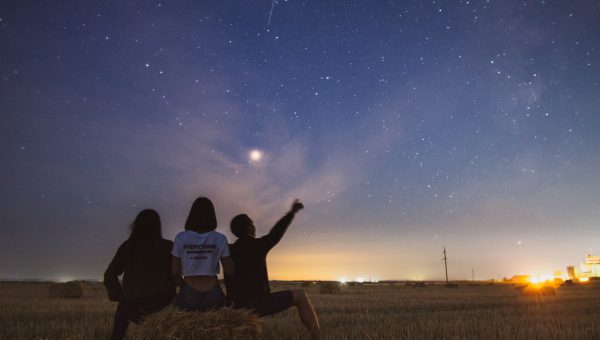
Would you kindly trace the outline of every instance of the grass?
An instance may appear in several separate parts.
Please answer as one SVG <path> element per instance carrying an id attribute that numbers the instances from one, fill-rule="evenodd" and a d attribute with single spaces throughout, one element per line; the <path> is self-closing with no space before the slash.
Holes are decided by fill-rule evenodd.
<path id="1" fill-rule="evenodd" d="M 592 285 L 563 287 L 556 290 L 556 296 L 526 296 L 509 285 L 499 285 L 463 286 L 456 289 L 448 289 L 442 286 L 430 286 L 426 288 L 415 288 L 402 285 L 380 285 L 344 286 L 341 294 L 320 295 L 318 285 L 306 288 L 317 310 L 326 337 L 333 339 L 555 339 L 600 339 L 600 287 Z M 110 337 L 113 313 L 116 305 L 108 301 L 101 284 L 85 284 L 83 298 L 75 300 L 48 299 L 48 283 L 0 283 L 0 339 L 104 339 Z M 308 339 L 308 333 L 302 327 L 294 310 L 289 310 L 276 316 L 263 318 L 263 339 Z M 299 288 L 299 285 L 278 285 L 274 289 Z"/>

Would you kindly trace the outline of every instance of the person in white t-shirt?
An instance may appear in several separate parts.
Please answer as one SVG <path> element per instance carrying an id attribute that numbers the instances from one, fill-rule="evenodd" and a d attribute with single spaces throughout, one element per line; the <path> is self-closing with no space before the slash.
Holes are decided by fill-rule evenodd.
<path id="1" fill-rule="evenodd" d="M 172 261 L 171 265 L 173 278 L 180 288 L 175 300 L 175 305 L 180 308 L 188 310 L 205 310 L 223 307 L 226 301 L 225 296 L 216 277 L 220 270 L 219 263 L 220 262 L 226 275 L 233 275 L 233 262 L 230 257 L 227 238 L 223 234 L 216 232 L 217 222 L 214 207 L 211 201 L 205 197 L 199 197 L 193 204 L 185 225 L 185 230 L 176 235 L 172 251 Z"/>

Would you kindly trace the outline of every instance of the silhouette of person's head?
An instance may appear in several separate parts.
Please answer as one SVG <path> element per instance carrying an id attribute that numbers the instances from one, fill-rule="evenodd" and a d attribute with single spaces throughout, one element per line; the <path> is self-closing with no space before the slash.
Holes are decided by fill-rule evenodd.
<path id="1" fill-rule="evenodd" d="M 231 230 L 234 235 L 239 238 L 247 238 L 249 237 L 254 238 L 256 233 L 256 229 L 254 225 L 252 220 L 245 214 L 236 215 L 232 220 L 230 224 Z"/>
<path id="2" fill-rule="evenodd" d="M 213 204 L 210 199 L 203 197 L 198 197 L 194 202 L 192 206 L 189 214 L 185 224 L 185 230 L 191 230 L 202 233 L 215 230 L 217 226 L 217 222 L 216 215 Z"/>
<path id="3" fill-rule="evenodd" d="M 155 210 L 151 209 L 145 209 L 140 212 L 130 227 L 131 229 L 130 239 L 134 240 L 139 239 L 161 238 L 161 221 L 159 215 Z"/>

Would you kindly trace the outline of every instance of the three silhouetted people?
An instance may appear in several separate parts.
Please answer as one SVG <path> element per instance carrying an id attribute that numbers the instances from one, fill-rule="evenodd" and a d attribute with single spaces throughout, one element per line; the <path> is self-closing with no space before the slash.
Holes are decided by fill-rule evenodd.
<path id="1" fill-rule="evenodd" d="M 156 211 L 148 209 L 139 213 L 131 227 L 131 235 L 120 247 L 105 273 L 104 281 L 110 300 L 119 302 L 115 315 L 112 339 L 124 339 L 129 321 L 139 323 L 144 316 L 158 311 L 171 303 L 182 309 L 200 311 L 220 308 L 226 305 L 226 298 L 220 286 L 217 276 L 222 264 L 227 290 L 227 299 L 234 308 L 247 308 L 261 316 L 276 314 L 296 305 L 301 321 L 314 339 L 321 339 L 320 326 L 313 307 L 304 290 L 300 289 L 270 292 L 266 259 L 269 251 L 281 240 L 296 214 L 304 206 L 296 199 L 290 211 L 278 221 L 267 235 L 256 239 L 256 229 L 251 219 L 245 214 L 236 216 L 231 222 L 231 232 L 239 238 L 229 246 L 226 236 L 216 231 L 217 221 L 213 204 L 207 197 L 200 197 L 194 201 L 185 224 L 185 230 L 177 234 L 174 242 L 162 239 L 160 217 Z M 118 277 L 123 274 L 122 286 Z M 180 288 L 176 295 L 176 285 Z"/>

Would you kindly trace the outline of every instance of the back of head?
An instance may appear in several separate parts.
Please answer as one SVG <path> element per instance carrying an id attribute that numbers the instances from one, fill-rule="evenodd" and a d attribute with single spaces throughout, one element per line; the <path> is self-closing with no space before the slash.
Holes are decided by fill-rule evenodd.
<path id="1" fill-rule="evenodd" d="M 132 240 L 144 239 L 161 238 L 161 221 L 159 215 L 155 210 L 151 209 L 145 209 L 139 213 L 134 221 L 131 226 L 131 233 L 129 239 Z"/>
<path id="2" fill-rule="evenodd" d="M 215 230 L 217 226 L 216 214 L 212 203 L 209 198 L 203 197 L 198 197 L 194 202 L 191 208 L 187 219 L 185 225 L 185 230 L 191 230 L 199 232 L 206 232 Z"/>
<path id="3" fill-rule="evenodd" d="M 230 223 L 231 231 L 236 237 L 241 238 L 247 237 L 249 232 L 249 225 L 252 223 L 250 218 L 245 214 L 242 214 L 235 216 Z"/>

